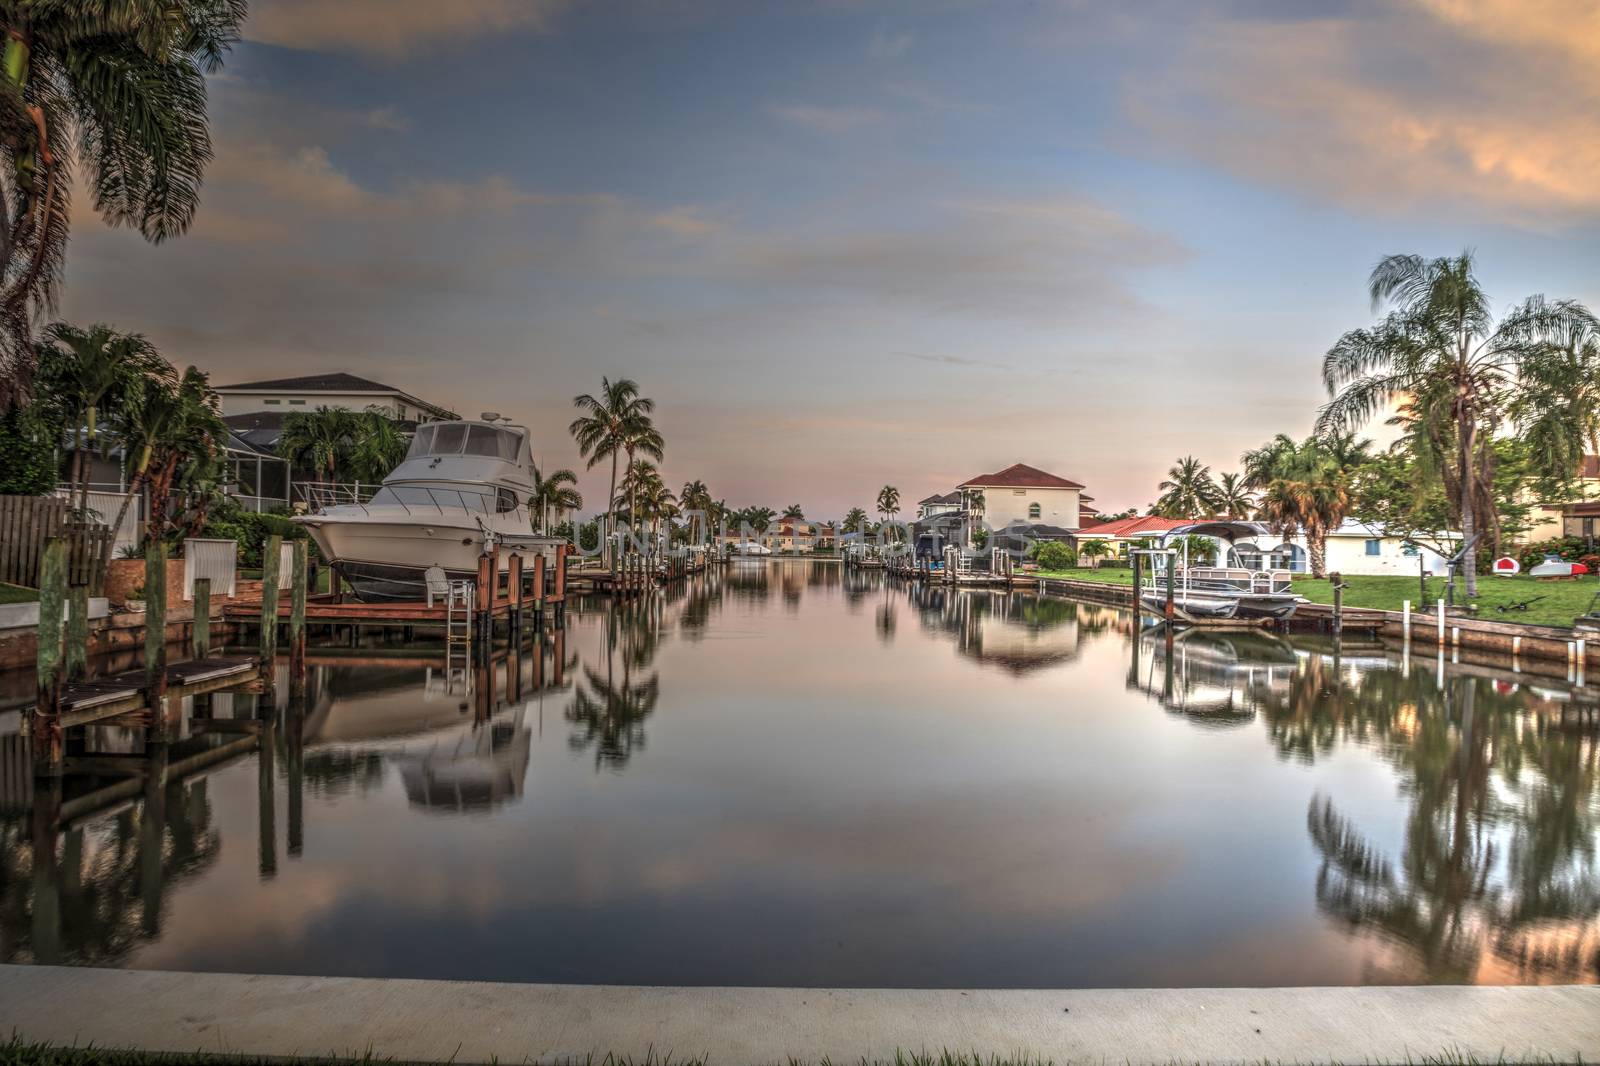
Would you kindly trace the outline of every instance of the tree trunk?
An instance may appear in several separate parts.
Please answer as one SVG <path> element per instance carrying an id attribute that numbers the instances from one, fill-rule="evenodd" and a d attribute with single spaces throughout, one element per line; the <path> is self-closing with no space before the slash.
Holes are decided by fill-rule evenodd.
<path id="1" fill-rule="evenodd" d="M 1474 488 L 1476 476 L 1472 461 L 1475 438 L 1475 426 L 1473 418 L 1463 405 L 1458 417 L 1458 429 L 1459 503 L 1463 552 L 1460 566 L 1464 577 L 1466 596 L 1470 599 L 1477 597 L 1476 550 L 1474 536 L 1476 529 L 1476 518 L 1474 502 Z"/>
<path id="2" fill-rule="evenodd" d="M 602 561 L 608 567 L 613 563 L 614 547 L 610 536 L 614 523 L 614 509 L 617 472 L 617 452 L 612 448 L 610 483 L 607 500 L 607 509 L 605 515 L 605 527 L 601 532 L 603 557 Z"/>
<path id="3" fill-rule="evenodd" d="M 1320 532 L 1308 533 L 1307 537 L 1312 573 L 1312 577 L 1320 579 L 1326 577 L 1326 534 Z"/>

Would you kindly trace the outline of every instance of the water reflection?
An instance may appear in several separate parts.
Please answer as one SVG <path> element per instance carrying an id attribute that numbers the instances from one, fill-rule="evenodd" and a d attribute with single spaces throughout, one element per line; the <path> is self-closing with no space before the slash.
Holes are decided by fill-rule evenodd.
<path id="1" fill-rule="evenodd" d="M 1126 611 L 1023 593 L 928 586 L 837 566 L 744 562 L 637 601 L 573 600 L 565 629 L 544 632 L 474 669 L 447 665 L 440 649 L 398 644 L 316 651 L 303 701 L 215 697 L 167 751 L 147 752 L 135 732 L 108 730 L 76 758 L 164 759 L 157 774 L 71 777 L 59 794 L 0 777 L 0 959 L 183 968 L 649 983 L 1047 987 L 1121 985 L 1600 981 L 1600 696 L 1585 686 L 1442 661 L 1410 662 L 1382 644 L 1240 632 L 1137 633 Z"/>

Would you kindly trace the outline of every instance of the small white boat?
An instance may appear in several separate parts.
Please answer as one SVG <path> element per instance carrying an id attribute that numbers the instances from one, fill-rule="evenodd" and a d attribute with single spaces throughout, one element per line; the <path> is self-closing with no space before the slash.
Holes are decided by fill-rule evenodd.
<path id="1" fill-rule="evenodd" d="M 1176 527 L 1164 534 L 1164 540 L 1180 544 L 1177 555 L 1151 554 L 1153 565 L 1140 588 L 1140 604 L 1155 612 L 1165 611 L 1169 566 L 1177 568 L 1171 575 L 1175 613 L 1189 620 L 1288 620 L 1300 605 L 1308 600 L 1292 591 L 1293 572 L 1281 569 L 1261 570 L 1236 566 L 1189 566 L 1188 536 L 1203 536 L 1217 543 L 1217 556 L 1236 562 L 1240 560 L 1233 548 L 1239 536 L 1255 537 L 1267 532 L 1258 523 L 1218 521 Z"/>
<path id="2" fill-rule="evenodd" d="M 487 413 L 482 419 L 432 423 L 418 427 L 405 459 L 389 474 L 372 498 L 361 503 L 331 491 L 311 490 L 313 512 L 293 519 L 306 528 L 323 555 L 363 601 L 416 601 L 425 598 L 424 571 L 439 565 L 451 579 L 469 579 L 477 574 L 479 557 L 492 545 L 500 549 L 500 569 L 507 569 L 512 552 L 523 554 L 526 566 L 531 555 L 542 554 L 551 566 L 562 540 L 534 534 L 528 502 L 534 485 L 527 430 Z"/>

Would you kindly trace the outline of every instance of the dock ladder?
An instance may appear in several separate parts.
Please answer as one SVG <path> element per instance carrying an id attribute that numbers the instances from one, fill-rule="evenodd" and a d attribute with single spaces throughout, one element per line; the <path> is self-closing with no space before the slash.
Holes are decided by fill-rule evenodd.
<path id="1" fill-rule="evenodd" d="M 464 692 L 471 674 L 470 668 L 475 618 L 475 588 L 473 582 L 465 580 L 450 581 L 445 595 L 446 621 L 447 690 L 453 690 L 458 677 Z"/>

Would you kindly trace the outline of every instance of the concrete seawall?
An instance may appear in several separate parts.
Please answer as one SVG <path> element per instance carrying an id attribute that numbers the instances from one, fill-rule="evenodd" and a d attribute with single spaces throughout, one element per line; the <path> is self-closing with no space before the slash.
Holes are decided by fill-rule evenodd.
<path id="1" fill-rule="evenodd" d="M 1499 656 L 1509 665 L 1512 657 L 1542 660 L 1546 662 L 1577 665 L 1575 644 L 1579 639 L 1572 630 L 1549 626 L 1531 625 L 1451 615 L 1446 618 L 1445 647 L 1448 652 L 1457 648 Z M 1043 579 L 1044 594 L 1128 607 L 1134 603 L 1132 586 L 1064 579 Z M 1439 647 L 1436 616 L 1413 613 L 1412 620 L 1412 650 L 1418 654 L 1435 653 Z M 1379 611 L 1384 620 L 1380 635 L 1397 640 L 1404 640 L 1404 617 L 1401 612 Z M 1600 640 L 1586 640 L 1583 649 L 1584 670 L 1600 669 Z"/>
<path id="2" fill-rule="evenodd" d="M 1600 1059 L 1600 987 L 1448 987 L 1131 990 L 889 990 L 520 985 L 498 983 L 236 975 L 0 966 L 0 1026 L 26 1040 L 167 1052 L 205 1051 L 267 1057 L 340 1053 L 409 1062 L 566 1062 L 593 1055 L 703 1057 L 715 1066 L 786 1062 L 892 1060 L 896 1051 L 951 1051 L 1092 1063 L 1399 1062 L 1441 1056 L 1482 1061 L 1569 1062 Z"/>

